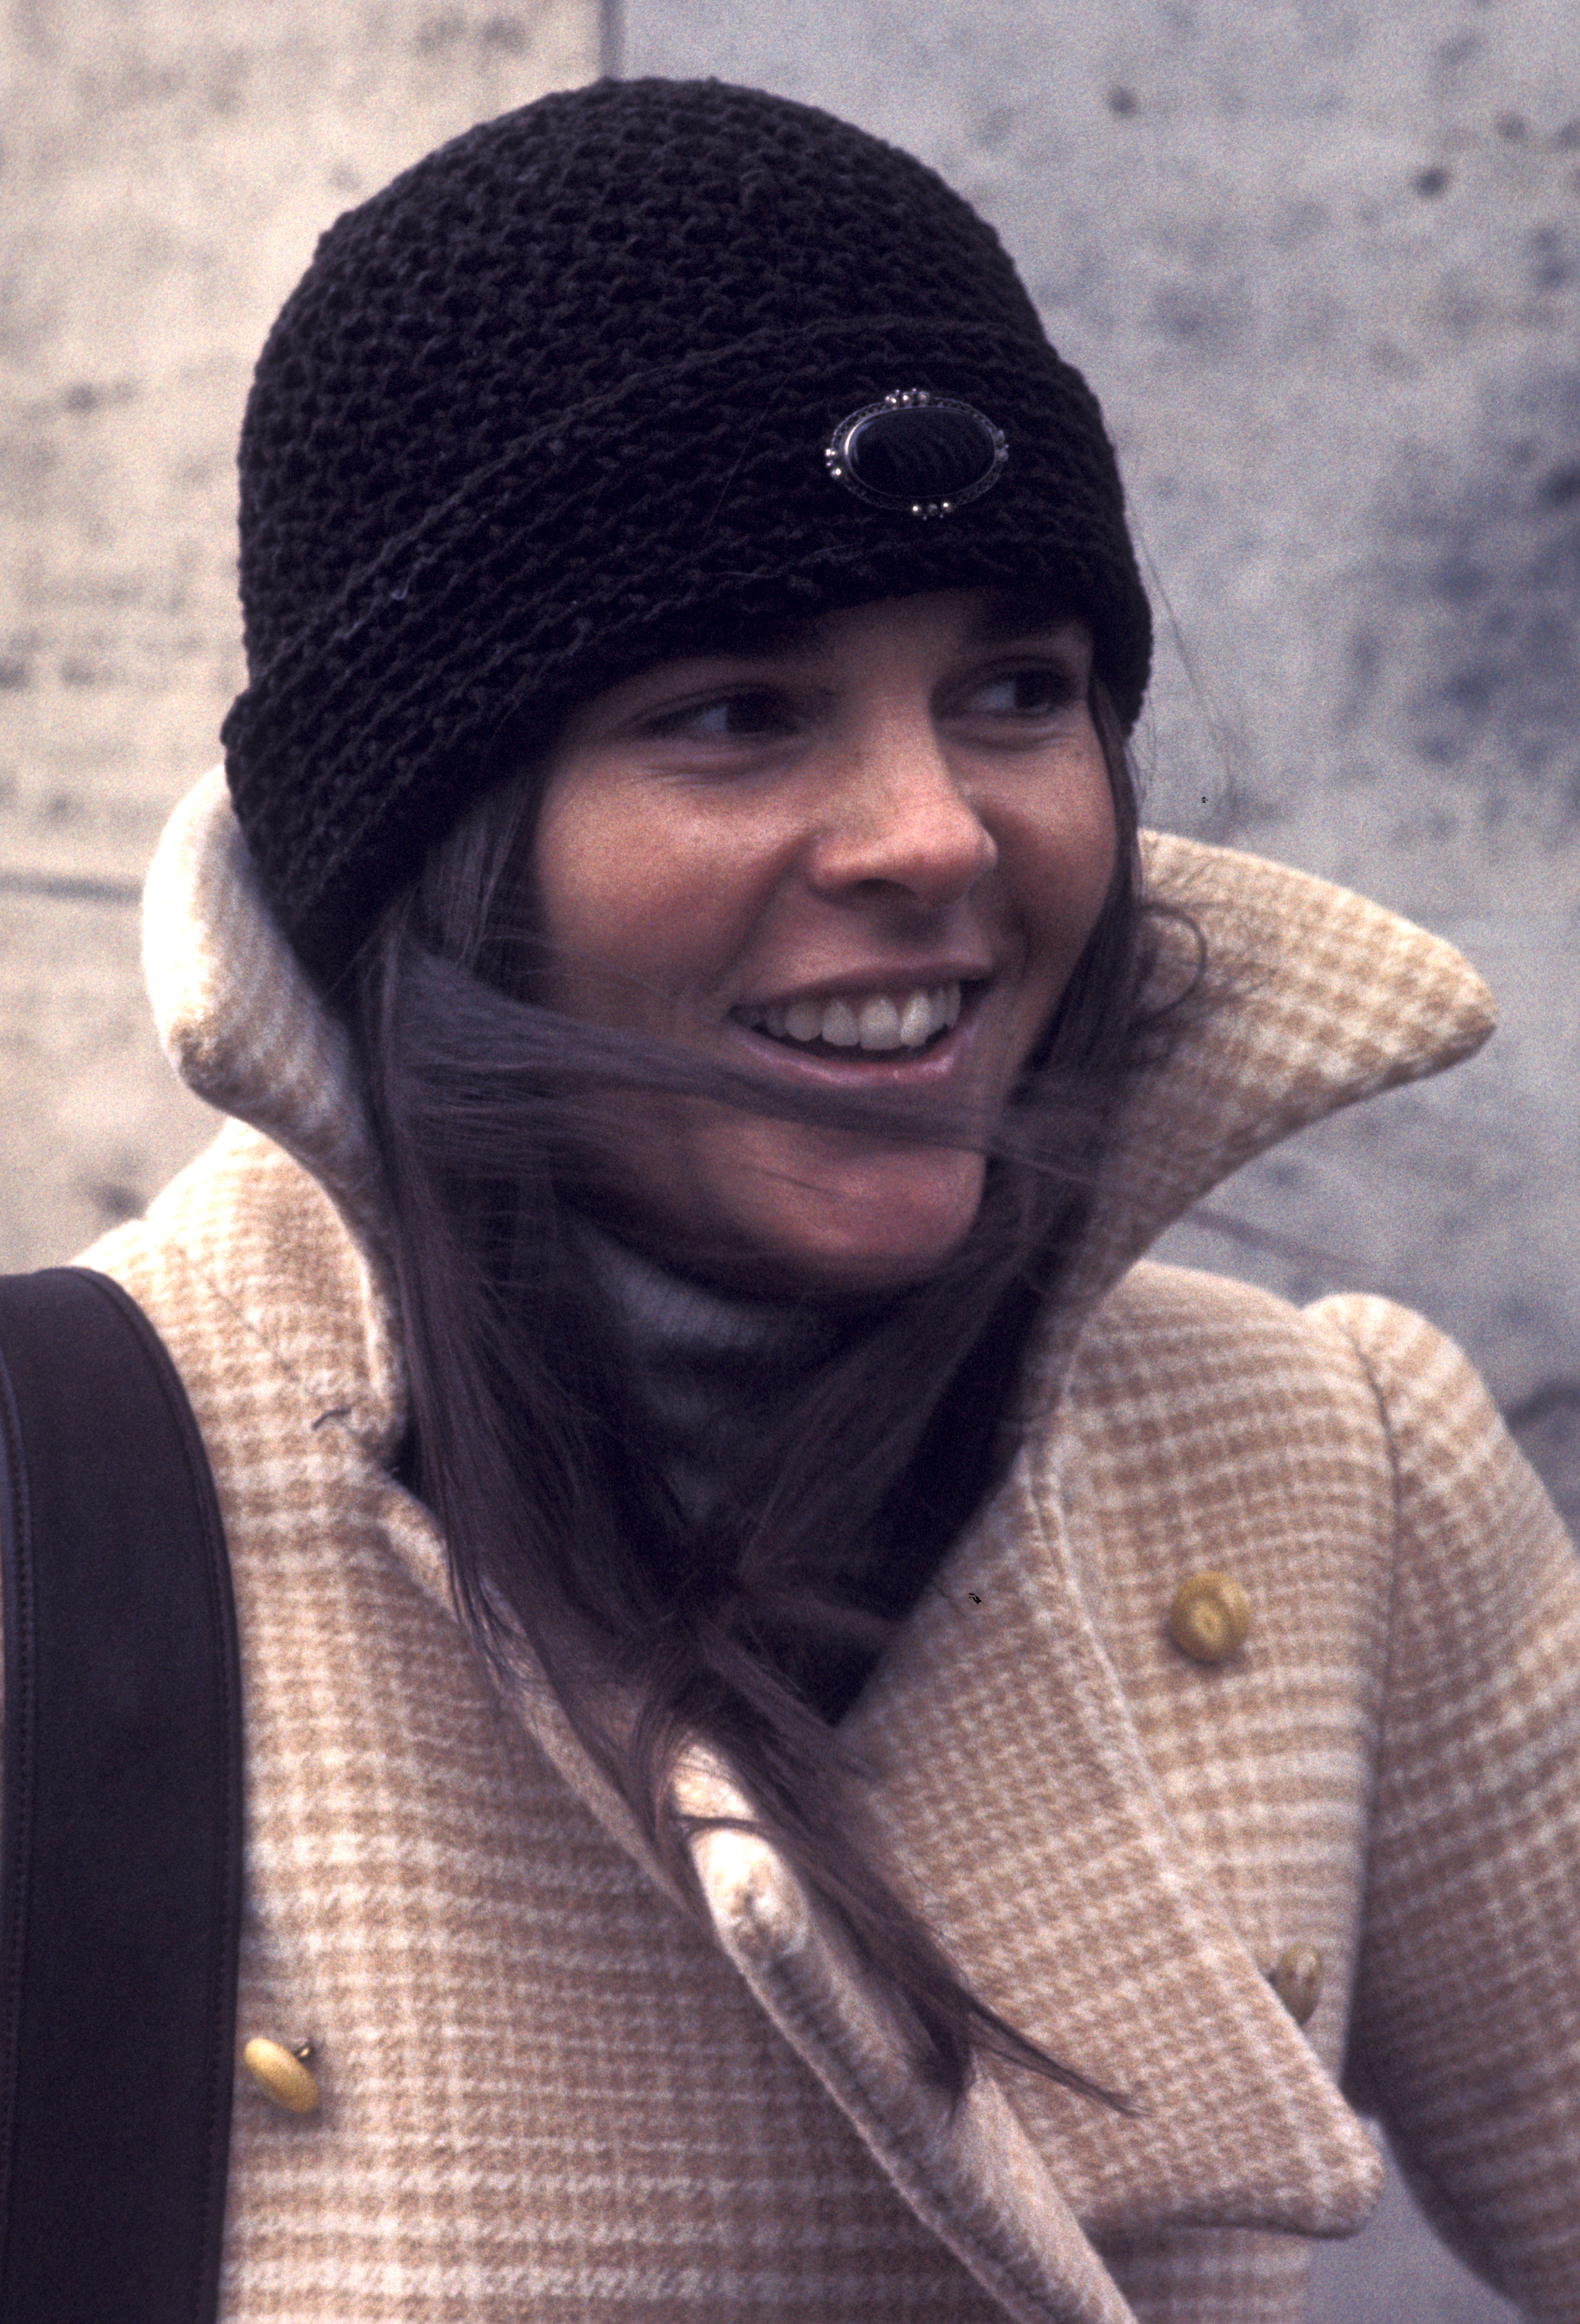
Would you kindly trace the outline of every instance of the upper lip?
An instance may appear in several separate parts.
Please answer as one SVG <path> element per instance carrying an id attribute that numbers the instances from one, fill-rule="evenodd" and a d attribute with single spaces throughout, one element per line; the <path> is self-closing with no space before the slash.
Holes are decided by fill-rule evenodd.
<path id="1" fill-rule="evenodd" d="M 743 999 L 733 1005 L 737 1010 L 790 1006 L 800 1001 L 822 1004 L 836 1000 L 908 992 L 957 982 L 963 985 L 978 985 L 994 974 L 993 964 L 977 960 L 892 964 L 861 967 Z"/>

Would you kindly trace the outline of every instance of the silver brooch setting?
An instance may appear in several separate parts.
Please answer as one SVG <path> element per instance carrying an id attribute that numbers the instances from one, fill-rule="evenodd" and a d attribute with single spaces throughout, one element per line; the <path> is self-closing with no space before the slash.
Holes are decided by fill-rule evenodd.
<path id="1" fill-rule="evenodd" d="M 923 520 L 941 519 L 984 494 L 996 484 L 1010 457 L 1005 435 L 976 408 L 960 399 L 916 388 L 893 392 L 850 414 L 837 425 L 825 447 L 825 465 L 834 480 L 870 505 L 907 512 Z"/>

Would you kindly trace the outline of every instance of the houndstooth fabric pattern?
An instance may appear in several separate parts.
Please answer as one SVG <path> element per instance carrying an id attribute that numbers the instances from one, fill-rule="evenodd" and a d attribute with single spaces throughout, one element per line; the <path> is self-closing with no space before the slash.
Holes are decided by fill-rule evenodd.
<path id="1" fill-rule="evenodd" d="M 925 1597 L 850 1716 L 901 1872 L 976 1989 L 1073 2065 L 1136 2102 L 1119 2116 L 1022 2077 L 985 2073 L 953 2119 L 913 2083 L 886 2017 L 771 1851 L 744 1833 L 712 1832 L 697 1848 L 717 1944 L 684 1916 L 549 1704 L 495 1701 L 456 1625 L 432 1523 L 388 1473 L 403 1399 L 363 1146 L 339 1057 L 283 945 L 237 887 L 225 797 L 210 786 L 179 819 L 153 876 L 149 959 L 168 1041 L 198 1084 L 273 1134 L 234 1125 L 150 1212 L 88 1254 L 142 1300 L 176 1356 L 213 1459 L 237 1582 L 247 1713 L 247 1889 L 239 2031 L 317 2043 L 324 2109 L 292 2118 L 238 2086 L 222 2309 L 233 2324 L 536 2324 L 1015 2319 L 1033 2324 L 1297 2324 L 1307 2240 L 1361 2224 L 1380 2173 L 1340 2074 L 1385 2116 L 1448 2236 L 1538 2319 L 1580 2319 L 1580 1572 L 1558 1523 L 1462 1358 L 1422 1323 L 1376 1299 L 1330 1299 L 1303 1315 L 1249 1288 L 1130 1259 L 1150 1232 L 1254 1148 L 1373 1088 L 1432 1069 L 1485 1036 L 1486 995 L 1446 946 L 1302 876 L 1172 841 L 1151 851 L 1154 888 L 1191 899 L 1229 999 L 1191 1019 L 1169 1063 L 1139 1086 L 1083 1277 L 1081 1316 L 1052 1315 L 1030 1370 L 1022 1454 Z M 1251 1593 L 1254 1628 L 1234 1660 L 1210 1669 L 1182 1660 L 1163 1629 L 1175 1582 L 1205 1566 L 1232 1571 Z M 1303 2030 L 1275 1998 L 1269 1973 L 1291 1942 L 1321 1949 L 1322 1997 Z M 688 1806 L 729 1804 L 728 1775 L 700 1762 L 679 1776 Z"/>

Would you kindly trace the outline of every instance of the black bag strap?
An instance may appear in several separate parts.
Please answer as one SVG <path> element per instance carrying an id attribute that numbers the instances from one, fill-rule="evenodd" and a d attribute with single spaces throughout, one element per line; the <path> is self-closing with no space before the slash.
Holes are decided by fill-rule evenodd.
<path id="1" fill-rule="evenodd" d="M 0 1876 L 0 2319 L 6 2324 L 205 2324 L 216 2315 L 232 2091 L 241 1885 L 241 1717 L 235 1610 L 221 1521 L 202 1442 L 174 1367 L 141 1309 L 115 1282 L 85 1269 L 0 1278 L 0 1523 L 5 1561 L 5 1766 Z"/>

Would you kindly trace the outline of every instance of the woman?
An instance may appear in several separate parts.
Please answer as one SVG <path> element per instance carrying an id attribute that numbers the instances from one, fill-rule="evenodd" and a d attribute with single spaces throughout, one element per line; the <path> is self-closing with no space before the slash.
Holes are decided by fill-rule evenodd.
<path id="1" fill-rule="evenodd" d="M 237 1582 L 247 1706 L 248 1874 L 242 2033 L 314 2047 L 315 2112 L 237 2092 L 223 2309 L 236 2318 L 1290 2318 L 1300 2312 L 1306 2240 L 1360 2225 L 1380 2172 L 1337 2078 L 1388 2118 L 1451 2236 L 1538 2318 L 1578 2316 L 1580 1587 L 1563 1533 L 1463 1362 L 1417 1320 L 1363 1298 L 1297 1313 L 1247 1289 L 1135 1262 L 1153 1234 L 1237 1162 L 1335 1106 L 1455 1061 L 1486 1035 L 1486 996 L 1446 947 L 1320 882 L 1177 841 L 1139 850 L 1123 743 L 1144 692 L 1150 629 L 1097 407 L 1051 348 L 992 232 L 920 165 L 824 116 L 750 91 L 638 83 L 556 97 L 445 147 L 330 230 L 263 351 L 242 445 L 242 581 L 251 682 L 226 722 L 227 770 L 178 813 L 150 879 L 149 970 L 167 1041 L 191 1084 L 240 1120 L 151 1213 L 90 1254 L 143 1302 L 177 1359 L 213 1462 Z"/>

